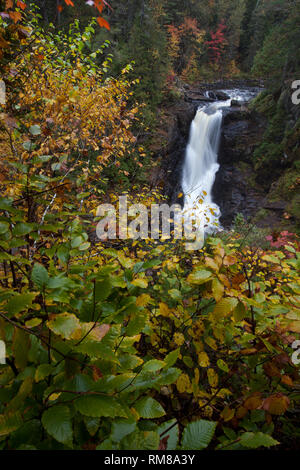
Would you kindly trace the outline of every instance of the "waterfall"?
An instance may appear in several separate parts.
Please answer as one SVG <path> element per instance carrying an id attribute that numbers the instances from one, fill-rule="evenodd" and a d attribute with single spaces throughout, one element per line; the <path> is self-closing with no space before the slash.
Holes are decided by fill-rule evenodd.
<path id="1" fill-rule="evenodd" d="M 226 102 L 210 105 L 198 110 L 194 119 L 191 125 L 189 142 L 187 146 L 184 166 L 183 171 L 182 186 L 184 194 L 184 211 L 185 217 L 193 221 L 196 230 L 201 232 L 202 234 L 215 232 L 219 226 L 220 209 L 212 200 L 212 189 L 214 182 L 216 173 L 220 167 L 217 161 L 222 119 L 222 112 L 219 107 L 228 105 Z"/>
<path id="2" fill-rule="evenodd" d="M 197 240 L 203 241 L 206 234 L 211 234 L 221 229 L 219 219 L 221 214 L 219 207 L 212 201 L 212 190 L 214 183 L 216 174 L 219 168 L 218 159 L 218 152 L 220 139 L 222 120 L 222 108 L 231 107 L 231 99 L 244 103 L 255 97 L 262 89 L 258 88 L 251 89 L 242 89 L 220 90 L 230 98 L 225 101 L 216 101 L 201 108 L 199 108 L 191 125 L 189 140 L 186 150 L 185 160 L 183 169 L 182 186 L 184 194 L 184 219 L 189 221 L 193 225 Z M 204 94 L 211 99 L 216 96 L 213 92 L 209 91 Z"/>

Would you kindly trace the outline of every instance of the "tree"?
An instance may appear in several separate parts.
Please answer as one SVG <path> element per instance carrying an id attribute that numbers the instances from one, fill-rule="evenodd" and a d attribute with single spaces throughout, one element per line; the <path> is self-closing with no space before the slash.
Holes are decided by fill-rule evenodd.
<path id="1" fill-rule="evenodd" d="M 211 39 L 205 43 L 208 47 L 208 50 L 212 63 L 218 66 L 220 65 L 225 49 L 227 43 L 224 32 L 226 30 L 226 26 L 223 19 L 218 26 L 215 33 L 210 33 Z"/>

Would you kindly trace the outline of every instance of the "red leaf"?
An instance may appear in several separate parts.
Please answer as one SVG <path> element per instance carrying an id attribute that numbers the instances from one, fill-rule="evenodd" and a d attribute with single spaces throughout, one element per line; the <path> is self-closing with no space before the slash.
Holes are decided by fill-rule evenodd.
<path id="1" fill-rule="evenodd" d="M 94 6 L 97 8 L 100 13 L 102 13 L 104 6 L 103 0 L 95 0 L 94 2 Z"/>
<path id="2" fill-rule="evenodd" d="M 23 11 L 26 7 L 26 4 L 22 1 L 18 0 L 16 4 L 17 6 L 18 7 L 22 9 Z"/>
<path id="3" fill-rule="evenodd" d="M 104 27 L 109 30 L 110 30 L 110 26 L 108 22 L 102 17 L 98 17 L 97 20 L 97 21 L 100 26 L 100 27 Z"/>
<path id="4" fill-rule="evenodd" d="M 161 439 L 161 440 L 159 444 L 159 446 L 158 450 L 165 450 L 167 449 L 167 445 L 169 437 L 171 436 L 168 435 Z"/>

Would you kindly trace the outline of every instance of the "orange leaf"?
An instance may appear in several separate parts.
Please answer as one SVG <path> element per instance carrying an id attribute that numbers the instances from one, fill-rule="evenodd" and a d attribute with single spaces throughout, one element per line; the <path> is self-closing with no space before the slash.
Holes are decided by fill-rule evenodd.
<path id="1" fill-rule="evenodd" d="M 73 6 L 74 8 L 74 4 L 72 0 L 65 0 L 65 3 L 70 6 Z"/>
<path id="2" fill-rule="evenodd" d="M 279 393 L 272 395 L 265 399 L 263 404 L 263 408 L 271 414 L 274 415 L 281 415 L 285 413 L 285 412 L 288 408 L 290 402 L 288 397 L 280 393 Z"/>
<path id="3" fill-rule="evenodd" d="M 97 20 L 97 21 L 100 26 L 100 27 L 104 27 L 109 30 L 110 30 L 110 26 L 108 22 L 102 17 L 98 17 Z"/>
<path id="4" fill-rule="evenodd" d="M 95 0 L 94 2 L 94 6 L 97 8 L 100 13 L 102 13 L 104 6 L 104 4 L 102 0 Z"/>
<path id="5" fill-rule="evenodd" d="M 62 5 L 58 5 L 57 10 L 61 13 L 63 9 Z"/>
<path id="6" fill-rule="evenodd" d="M 9 12 L 10 19 L 11 18 L 14 22 L 15 23 L 16 23 L 21 20 L 22 16 L 20 12 L 15 11 L 13 12 Z"/>
<path id="7" fill-rule="evenodd" d="M 5 8 L 6 10 L 9 9 L 13 8 L 13 0 L 6 0 Z"/>
<path id="8" fill-rule="evenodd" d="M 254 393 L 251 397 L 247 398 L 243 405 L 243 407 L 247 409 L 248 410 L 253 410 L 260 409 L 261 406 L 263 401 L 261 397 L 260 393 Z"/>
<path id="9" fill-rule="evenodd" d="M 26 7 L 26 4 L 22 1 L 18 0 L 17 3 L 17 7 L 21 8 L 23 11 Z"/>
<path id="10" fill-rule="evenodd" d="M 287 375 L 283 375 L 281 378 L 281 382 L 289 386 L 293 386 L 293 380 Z"/>

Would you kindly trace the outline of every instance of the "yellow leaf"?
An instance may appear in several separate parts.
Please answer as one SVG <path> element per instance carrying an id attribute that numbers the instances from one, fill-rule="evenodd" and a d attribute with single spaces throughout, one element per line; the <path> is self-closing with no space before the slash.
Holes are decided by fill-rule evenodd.
<path id="1" fill-rule="evenodd" d="M 210 337 L 207 337 L 205 340 L 206 344 L 208 344 L 212 349 L 216 351 L 218 348 L 217 344 L 214 338 Z"/>
<path id="2" fill-rule="evenodd" d="M 179 346 L 182 346 L 180 345 L 184 344 L 185 339 L 183 334 L 181 333 L 175 333 L 173 338 L 175 343 Z"/>
<path id="3" fill-rule="evenodd" d="M 209 257 L 205 257 L 205 262 L 206 266 L 207 266 L 216 272 L 220 271 L 219 270 L 219 266 L 215 261 L 214 259 Z"/>
<path id="4" fill-rule="evenodd" d="M 136 300 L 136 304 L 137 306 L 141 306 L 143 307 L 150 303 L 151 299 L 150 295 L 146 294 L 141 294 Z"/>
<path id="5" fill-rule="evenodd" d="M 160 304 L 159 302 L 159 311 L 161 315 L 165 317 L 169 317 L 171 312 L 170 312 L 169 308 L 165 303 L 161 302 Z"/>
<path id="6" fill-rule="evenodd" d="M 61 394 L 62 393 L 53 393 L 49 396 L 48 400 L 51 401 L 55 401 Z"/>
<path id="7" fill-rule="evenodd" d="M 218 383 L 218 374 L 213 370 L 215 369 L 209 368 L 207 371 L 208 380 L 211 387 L 217 387 Z"/>
<path id="8" fill-rule="evenodd" d="M 134 280 L 130 283 L 133 284 L 135 286 L 143 288 L 147 288 L 148 284 L 147 280 L 145 279 L 139 278 Z"/>
<path id="9" fill-rule="evenodd" d="M 179 378 L 177 379 L 176 386 L 179 392 L 179 393 L 190 392 L 191 389 L 191 385 L 190 380 L 187 374 L 181 374 Z"/>
<path id="10" fill-rule="evenodd" d="M 205 351 L 203 351 L 198 354 L 198 362 L 201 367 L 208 367 L 210 363 L 209 357 Z"/>
<path id="11" fill-rule="evenodd" d="M 212 284 L 212 292 L 216 302 L 218 302 L 222 299 L 224 292 L 224 285 L 217 279 L 213 279 Z"/>

